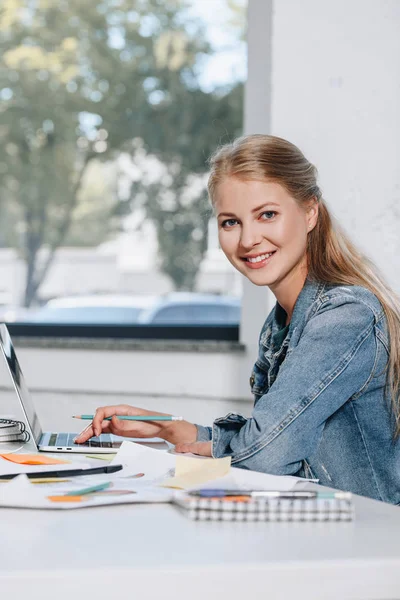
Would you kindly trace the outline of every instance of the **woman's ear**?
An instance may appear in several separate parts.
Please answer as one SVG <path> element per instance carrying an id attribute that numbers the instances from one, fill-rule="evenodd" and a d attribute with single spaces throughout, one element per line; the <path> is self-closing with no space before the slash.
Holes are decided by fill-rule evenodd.
<path id="1" fill-rule="evenodd" d="M 307 230 L 310 231 L 314 228 L 318 220 L 319 206 L 318 202 L 316 198 L 312 198 L 309 202 L 306 211 L 307 226 Z"/>

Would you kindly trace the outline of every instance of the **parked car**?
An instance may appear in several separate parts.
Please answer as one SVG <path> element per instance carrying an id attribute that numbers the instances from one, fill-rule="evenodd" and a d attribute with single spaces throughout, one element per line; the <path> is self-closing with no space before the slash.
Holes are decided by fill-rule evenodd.
<path id="1" fill-rule="evenodd" d="M 146 324 L 169 325 L 214 325 L 223 324 L 238 325 L 240 320 L 240 300 L 234 297 L 222 295 L 182 292 L 175 292 L 161 296 L 137 296 L 104 294 L 100 295 L 73 296 L 50 300 L 42 307 L 29 311 L 21 321 L 33 323 L 106 324 Z"/>
<path id="2" fill-rule="evenodd" d="M 39 309 L 33 310 L 25 316 L 24 322 L 49 323 L 89 324 L 135 324 L 141 311 L 149 306 L 155 300 L 155 296 L 145 296 L 113 295 L 103 294 L 101 295 L 73 296 L 55 299 L 49 301 Z"/>
<path id="3" fill-rule="evenodd" d="M 174 292 L 158 298 L 153 304 L 146 309 L 142 310 L 138 317 L 138 324 L 179 325 L 238 325 L 240 321 L 240 299 L 231 296 L 183 292 Z"/>
<path id="4" fill-rule="evenodd" d="M 28 308 L 12 305 L 3 306 L 0 307 L 0 322 L 4 322 L 8 323 L 15 322 L 20 322 L 24 321 L 26 317 L 29 313 L 29 309 Z"/>

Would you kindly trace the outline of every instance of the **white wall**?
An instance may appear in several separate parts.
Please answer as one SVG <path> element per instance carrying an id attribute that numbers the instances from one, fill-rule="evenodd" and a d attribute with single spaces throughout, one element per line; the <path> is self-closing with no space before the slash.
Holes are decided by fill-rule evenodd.
<path id="1" fill-rule="evenodd" d="M 324 196 L 336 216 L 352 237 L 375 262 L 395 288 L 400 291 L 400 4 L 397 0 L 337 0 L 333 1 L 309 0 L 275 0 L 273 9 L 272 92 L 271 132 L 296 143 L 317 167 Z"/>
<path id="2" fill-rule="evenodd" d="M 80 423 L 70 418 L 72 414 L 92 413 L 98 406 L 121 403 L 125 403 L 184 416 L 186 419 L 203 424 L 211 424 L 214 418 L 233 410 L 248 415 L 252 406 L 247 374 L 247 393 L 244 398 L 238 395 L 240 366 L 243 358 L 240 352 L 216 352 L 212 353 L 176 351 L 165 352 L 139 351 L 111 351 L 95 350 L 20 348 L 15 344 L 21 368 L 39 414 L 39 418 L 43 428 L 75 431 L 79 430 Z M 19 417 L 10 381 L 1 362 L 0 377 L 0 414 L 12 414 Z"/>

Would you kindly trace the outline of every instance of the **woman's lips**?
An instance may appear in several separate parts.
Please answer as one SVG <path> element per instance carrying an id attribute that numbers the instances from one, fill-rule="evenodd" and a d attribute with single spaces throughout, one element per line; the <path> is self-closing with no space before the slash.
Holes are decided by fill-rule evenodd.
<path id="1" fill-rule="evenodd" d="M 267 257 L 266 258 L 256 262 L 250 262 L 249 260 L 243 259 L 243 261 L 245 264 L 247 268 L 254 269 L 259 269 L 264 267 L 270 262 L 274 255 L 276 251 L 274 251 Z"/>

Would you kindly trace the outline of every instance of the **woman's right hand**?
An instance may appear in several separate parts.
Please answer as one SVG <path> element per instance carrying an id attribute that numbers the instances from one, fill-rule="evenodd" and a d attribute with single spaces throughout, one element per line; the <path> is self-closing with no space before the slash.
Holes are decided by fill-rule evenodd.
<path id="1" fill-rule="evenodd" d="M 116 415 L 122 416 L 159 415 L 163 414 L 134 407 L 127 405 L 112 405 L 98 408 L 91 423 L 75 438 L 75 443 L 83 443 L 94 436 L 98 436 L 102 433 L 110 433 L 121 436 L 142 438 L 159 437 L 162 429 L 171 422 L 157 421 L 139 421 L 119 420 Z M 104 420 L 108 417 L 112 417 L 112 420 Z"/>
<path id="2" fill-rule="evenodd" d="M 140 421 L 120 420 L 116 416 L 144 416 L 148 415 L 169 416 L 168 414 L 151 411 L 127 405 L 113 405 L 98 408 L 91 423 L 75 438 L 75 443 L 83 443 L 94 436 L 98 436 L 102 433 L 111 433 L 116 435 L 128 437 L 145 438 L 159 437 L 173 443 L 186 442 L 188 443 L 196 441 L 197 429 L 195 425 L 185 421 Z M 111 420 L 104 420 L 108 417 L 112 417 Z"/>

